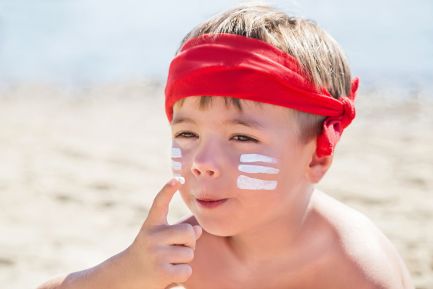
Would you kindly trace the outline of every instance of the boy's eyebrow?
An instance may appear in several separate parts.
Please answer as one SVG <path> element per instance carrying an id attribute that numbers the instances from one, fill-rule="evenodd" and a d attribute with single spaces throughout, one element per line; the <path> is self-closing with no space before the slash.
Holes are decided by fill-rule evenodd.
<path id="1" fill-rule="evenodd" d="M 189 123 L 196 124 L 196 123 L 193 119 L 186 117 L 174 117 L 171 123 L 171 125 L 174 125 L 182 123 Z"/>
<path id="2" fill-rule="evenodd" d="M 258 121 L 256 120 L 245 118 L 234 118 L 225 121 L 221 124 L 226 125 L 241 125 L 252 128 L 259 129 L 263 129 L 264 125 Z M 182 117 L 175 117 L 172 121 L 171 125 L 174 125 L 182 123 L 188 123 L 197 124 L 195 123 L 197 122 L 190 118 L 180 116 Z"/>
<path id="3" fill-rule="evenodd" d="M 264 125 L 260 122 L 256 120 L 252 119 L 244 118 L 234 118 L 226 121 L 222 124 L 241 125 L 252 128 L 259 129 L 263 129 L 264 127 Z"/>

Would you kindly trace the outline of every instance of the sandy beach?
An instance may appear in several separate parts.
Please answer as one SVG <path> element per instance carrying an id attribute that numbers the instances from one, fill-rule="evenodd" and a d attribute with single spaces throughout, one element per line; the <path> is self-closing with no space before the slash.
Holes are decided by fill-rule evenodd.
<path id="1" fill-rule="evenodd" d="M 170 133 L 163 107 L 163 87 L 157 82 L 117 84 L 77 89 L 35 84 L 4 87 L 0 89 L 0 281 L 1 287 L 10 289 L 33 288 L 53 276 L 93 266 L 127 247 L 137 234 L 155 195 L 170 176 Z M 414 91 L 405 97 L 395 97 L 392 91 L 376 90 L 361 90 L 357 102 L 357 119 L 347 130 L 337 148 L 333 166 L 319 188 L 365 214 L 387 235 L 404 259 L 418 289 L 433 289 L 433 96 L 421 91 Z M 169 221 L 173 222 L 189 214 L 178 193 L 171 205 Z"/>

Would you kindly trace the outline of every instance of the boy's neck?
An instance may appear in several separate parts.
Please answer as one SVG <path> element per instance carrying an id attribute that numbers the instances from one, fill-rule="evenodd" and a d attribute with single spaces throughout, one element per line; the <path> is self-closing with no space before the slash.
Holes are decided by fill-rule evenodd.
<path id="1" fill-rule="evenodd" d="M 259 266 L 265 262 L 274 261 L 279 257 L 283 258 L 293 254 L 297 251 L 299 238 L 305 228 L 306 220 L 310 212 L 312 196 L 314 192 L 314 186 L 312 185 L 303 192 L 299 192 L 295 197 L 285 212 L 285 213 L 278 218 L 251 230 L 233 236 L 225 237 L 226 244 L 236 259 L 244 265 Z"/>

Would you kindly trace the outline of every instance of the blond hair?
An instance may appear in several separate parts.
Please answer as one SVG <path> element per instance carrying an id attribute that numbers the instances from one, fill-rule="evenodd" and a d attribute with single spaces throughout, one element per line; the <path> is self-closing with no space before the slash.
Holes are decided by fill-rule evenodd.
<path id="1" fill-rule="evenodd" d="M 313 21 L 289 15 L 265 3 L 256 3 L 242 4 L 223 12 L 198 25 L 185 36 L 181 43 L 180 47 L 188 40 L 204 34 L 214 34 L 225 33 L 236 34 L 264 41 L 295 57 L 299 62 L 308 80 L 318 88 L 326 88 L 335 99 L 350 94 L 351 78 L 351 73 L 344 54 L 339 46 L 333 38 Z M 321 124 L 325 117 L 302 112 L 294 111 L 300 126 L 302 140 L 307 141 L 321 132 Z M 200 103 L 202 108 L 212 101 L 212 97 L 202 96 Z M 241 109 L 240 99 L 230 98 L 230 103 Z"/>

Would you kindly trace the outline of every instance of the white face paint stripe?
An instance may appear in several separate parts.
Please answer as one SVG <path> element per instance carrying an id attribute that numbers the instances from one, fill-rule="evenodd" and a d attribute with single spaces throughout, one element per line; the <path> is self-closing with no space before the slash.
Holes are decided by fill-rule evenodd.
<path id="1" fill-rule="evenodd" d="M 277 160 L 274 158 L 263 155 L 257 154 L 242 154 L 240 157 L 240 162 L 250 163 L 253 162 L 258 162 L 273 163 L 277 163 Z"/>
<path id="2" fill-rule="evenodd" d="M 274 168 L 265 166 L 255 165 L 244 165 L 242 164 L 238 166 L 239 170 L 239 171 L 247 173 L 254 173 L 273 174 L 277 174 L 279 173 L 279 169 Z"/>
<path id="3" fill-rule="evenodd" d="M 182 157 L 181 149 L 176 147 L 172 147 L 171 157 L 174 158 L 178 158 Z"/>
<path id="4" fill-rule="evenodd" d="M 275 189 L 277 185 L 277 181 L 271 181 L 263 180 L 252 178 L 242 175 L 240 175 L 237 180 L 237 184 L 238 188 L 242 189 L 253 190 L 273 190 Z"/>
<path id="5" fill-rule="evenodd" d="M 182 157 L 182 153 L 180 148 L 174 147 L 172 147 L 171 154 L 171 158 L 180 158 Z M 172 169 L 176 171 L 177 171 L 181 170 L 182 166 L 182 163 L 177 161 L 172 160 Z M 185 184 L 185 178 L 181 175 L 177 173 L 175 173 L 174 172 L 173 177 L 178 180 L 179 183 L 184 184 Z"/>
<path id="6" fill-rule="evenodd" d="M 182 176 L 178 174 L 174 174 L 173 176 L 175 176 L 173 177 L 179 181 L 179 183 L 184 184 L 185 182 L 185 178 Z"/>
<path id="7" fill-rule="evenodd" d="M 172 169 L 175 170 L 181 170 L 182 166 L 181 162 L 173 161 L 172 162 Z"/>

